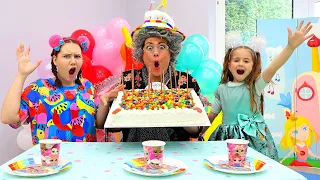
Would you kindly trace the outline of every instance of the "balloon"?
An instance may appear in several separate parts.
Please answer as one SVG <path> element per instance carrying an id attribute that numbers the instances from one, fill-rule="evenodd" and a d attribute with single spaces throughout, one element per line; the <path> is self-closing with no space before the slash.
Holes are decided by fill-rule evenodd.
<path id="1" fill-rule="evenodd" d="M 28 129 L 30 132 L 31 130 L 31 128 L 29 124 L 24 125 L 26 124 L 22 124 L 21 127 Z"/>
<path id="2" fill-rule="evenodd" d="M 109 77 L 102 81 L 103 82 L 97 83 L 94 85 L 95 89 L 97 92 L 99 96 L 103 94 L 108 92 L 114 88 L 116 84 L 120 81 L 121 76 L 109 76 Z"/>
<path id="3" fill-rule="evenodd" d="M 111 39 L 115 41 L 120 47 L 125 41 L 122 31 L 122 28 L 125 27 L 129 30 L 128 31 L 130 30 L 130 26 L 128 22 L 127 21 L 123 19 L 118 17 L 119 18 L 113 18 L 108 24 L 106 28 L 108 36 L 108 37 L 113 38 Z"/>
<path id="4" fill-rule="evenodd" d="M 98 44 L 96 46 L 93 51 L 93 61 L 94 65 L 100 65 L 105 67 L 110 71 L 113 73 L 115 73 L 121 71 L 121 69 L 124 69 L 124 63 L 120 58 L 119 60 L 120 50 L 120 46 L 118 46 L 116 45 L 114 40 L 108 39 L 104 39 Z"/>
<path id="5" fill-rule="evenodd" d="M 95 46 L 95 41 L 91 33 L 86 30 L 82 29 L 80 29 L 75 31 L 74 31 L 71 36 L 72 38 L 76 39 L 80 36 L 86 36 L 88 39 L 90 43 L 90 47 L 88 47 L 88 50 L 82 53 L 87 56 L 91 59 L 92 59 L 92 56 L 93 50 Z"/>
<path id="6" fill-rule="evenodd" d="M 39 78 L 50 78 L 54 76 L 51 70 L 51 58 L 47 58 L 43 59 L 41 63 L 37 69 L 37 73 Z"/>
<path id="7" fill-rule="evenodd" d="M 121 46 L 120 50 L 120 54 L 123 61 L 126 62 L 126 44 L 125 43 Z"/>
<path id="8" fill-rule="evenodd" d="M 117 70 L 112 71 L 112 74 L 116 76 L 121 76 L 122 72 L 123 73 L 125 69 L 126 61 L 125 63 L 120 55 L 119 54 L 117 61 L 117 62 L 121 62 L 121 67 L 116 69 Z"/>
<path id="9" fill-rule="evenodd" d="M 110 76 L 112 76 L 112 73 L 106 68 L 104 66 L 96 65 L 97 66 L 92 66 L 91 71 L 92 76 L 91 74 L 89 81 L 93 83 L 94 84 L 99 83 L 103 81 Z"/>
<path id="10" fill-rule="evenodd" d="M 178 61 L 176 61 L 175 67 L 176 71 L 186 72 L 184 71 L 186 71 L 186 68 L 182 68 L 184 67 L 183 64 L 182 64 Z"/>
<path id="11" fill-rule="evenodd" d="M 81 68 L 82 70 L 82 77 L 88 79 L 90 79 L 91 74 L 90 70 L 91 72 L 92 65 L 91 58 L 90 60 L 87 56 L 83 55 L 83 63 Z"/>
<path id="12" fill-rule="evenodd" d="M 208 59 L 204 59 L 201 63 L 200 66 L 206 66 L 211 68 L 214 69 L 220 73 L 222 73 L 222 66 L 216 61 L 210 58 L 206 58 Z"/>
<path id="13" fill-rule="evenodd" d="M 28 129 L 29 128 L 24 128 L 18 133 L 17 138 L 17 145 L 23 150 L 27 150 L 33 146 L 32 144 L 32 140 L 30 128 Z"/>
<path id="14" fill-rule="evenodd" d="M 125 49 L 126 47 L 126 62 L 125 71 L 131 70 L 132 69 L 132 65 L 133 63 L 133 67 L 135 70 L 139 70 L 143 68 L 144 64 L 144 63 L 141 62 L 132 57 L 132 48 L 126 46 Z"/>
<path id="15" fill-rule="evenodd" d="M 214 92 L 220 83 L 221 77 L 221 72 L 214 68 L 212 68 L 214 63 L 212 60 L 210 65 L 209 61 L 205 61 L 204 63 L 208 66 L 204 66 L 204 64 L 201 64 L 199 68 L 198 68 L 192 72 L 192 75 L 196 80 L 201 90 L 202 94 L 210 94 L 214 93 Z"/>
<path id="16" fill-rule="evenodd" d="M 182 69 L 195 70 L 200 64 L 204 57 L 203 52 L 199 46 L 192 42 L 187 42 L 189 43 L 184 43 L 180 52 L 177 57 L 177 61 L 179 65 L 180 64 Z"/>
<path id="17" fill-rule="evenodd" d="M 105 27 L 103 26 L 97 26 L 95 27 L 90 31 L 94 39 L 96 44 L 98 44 L 101 40 L 106 39 L 107 39 L 107 32 Z"/>
<path id="18" fill-rule="evenodd" d="M 186 74 L 187 70 L 186 72 L 187 69 L 184 65 L 177 61 L 175 65 L 176 72 L 177 71 L 185 72 Z M 190 74 L 194 71 L 188 69 L 188 74 Z"/>
<path id="19" fill-rule="evenodd" d="M 122 32 L 125 42 L 126 46 L 130 47 L 131 49 L 132 47 L 132 40 L 131 36 L 127 27 L 122 27 Z"/>
<path id="20" fill-rule="evenodd" d="M 221 123 L 222 125 L 222 121 L 223 115 L 221 111 L 216 118 L 214 120 L 211 125 L 206 131 L 203 137 L 205 141 L 208 141 L 211 135 L 216 129 Z"/>
<path id="21" fill-rule="evenodd" d="M 215 97 L 213 93 L 211 94 L 206 94 L 204 95 L 207 99 L 209 103 L 213 104 L 214 103 Z"/>
<path id="22" fill-rule="evenodd" d="M 185 43 L 187 43 L 192 42 L 196 44 L 202 49 L 204 56 L 204 57 L 208 57 L 207 56 L 209 52 L 209 43 L 206 37 L 200 34 L 196 34 L 192 35 L 186 38 Z"/>

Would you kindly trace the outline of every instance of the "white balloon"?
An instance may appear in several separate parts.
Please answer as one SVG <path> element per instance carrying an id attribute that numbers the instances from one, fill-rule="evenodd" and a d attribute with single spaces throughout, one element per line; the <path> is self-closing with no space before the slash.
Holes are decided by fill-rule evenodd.
<path id="1" fill-rule="evenodd" d="M 30 124 L 26 124 L 28 125 L 21 125 L 22 127 L 26 129 L 31 129 Z M 30 130 L 30 131 L 31 131 L 32 130 Z"/>
<path id="2" fill-rule="evenodd" d="M 52 69 L 51 63 L 51 62 L 47 64 L 45 68 L 47 70 L 45 71 L 51 72 L 51 67 Z"/>
<path id="3" fill-rule="evenodd" d="M 29 130 L 26 128 L 23 129 L 18 133 L 17 138 L 17 145 L 23 150 L 27 150 L 33 146 L 32 143 L 32 139 L 30 130 Z"/>

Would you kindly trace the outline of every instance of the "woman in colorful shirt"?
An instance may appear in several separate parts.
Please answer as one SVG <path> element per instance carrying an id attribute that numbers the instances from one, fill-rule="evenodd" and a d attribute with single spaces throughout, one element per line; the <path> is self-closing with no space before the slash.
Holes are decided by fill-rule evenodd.
<path id="1" fill-rule="evenodd" d="M 86 37 L 80 36 L 77 40 L 72 38 L 63 38 L 58 35 L 53 35 L 50 39 L 50 45 L 53 49 L 51 54 L 52 58 L 51 63 L 53 78 L 43 79 L 39 79 L 33 82 L 22 90 L 26 78 L 40 65 L 41 61 L 39 61 L 35 64 L 31 63 L 29 56 L 30 52 L 30 46 L 25 52 L 23 43 L 15 50 L 18 62 L 18 71 L 5 99 L 2 107 L 1 118 L 2 123 L 9 124 L 12 128 L 17 128 L 24 124 L 30 124 L 33 145 L 38 144 L 40 139 L 59 139 L 70 142 L 96 141 L 96 121 L 104 121 L 103 116 L 99 115 L 101 110 L 98 107 L 97 96 L 93 86 L 88 80 L 81 78 L 82 56 L 82 52 L 88 49 L 90 43 Z M 106 95 L 103 95 L 99 98 L 104 99 Z M 102 102 L 102 110 L 103 108 L 104 104 Z"/>

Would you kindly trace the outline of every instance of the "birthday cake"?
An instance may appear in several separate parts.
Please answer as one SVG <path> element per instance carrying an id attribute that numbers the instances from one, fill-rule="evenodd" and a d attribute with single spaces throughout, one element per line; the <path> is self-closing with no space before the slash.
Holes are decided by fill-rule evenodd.
<path id="1" fill-rule="evenodd" d="M 202 104 L 198 96 L 193 89 L 168 89 L 158 90 L 136 89 L 134 90 L 129 90 L 119 93 L 110 110 L 107 120 L 110 123 L 114 126 L 125 127 L 152 127 L 169 126 L 198 125 L 209 121 Z"/>

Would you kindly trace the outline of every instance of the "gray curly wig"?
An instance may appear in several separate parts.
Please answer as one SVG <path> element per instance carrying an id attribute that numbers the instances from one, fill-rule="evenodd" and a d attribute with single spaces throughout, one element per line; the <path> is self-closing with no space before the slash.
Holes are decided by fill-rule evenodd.
<path id="1" fill-rule="evenodd" d="M 139 61 L 142 61 L 143 51 L 144 44 L 146 40 L 147 39 L 151 37 L 159 37 L 164 39 L 167 40 L 170 53 L 171 57 L 169 65 L 170 64 L 174 64 L 175 60 L 181 49 L 181 44 L 183 40 L 182 36 L 176 36 L 167 30 L 162 29 L 150 28 L 144 28 L 139 31 L 137 38 L 133 39 L 133 57 Z"/>

